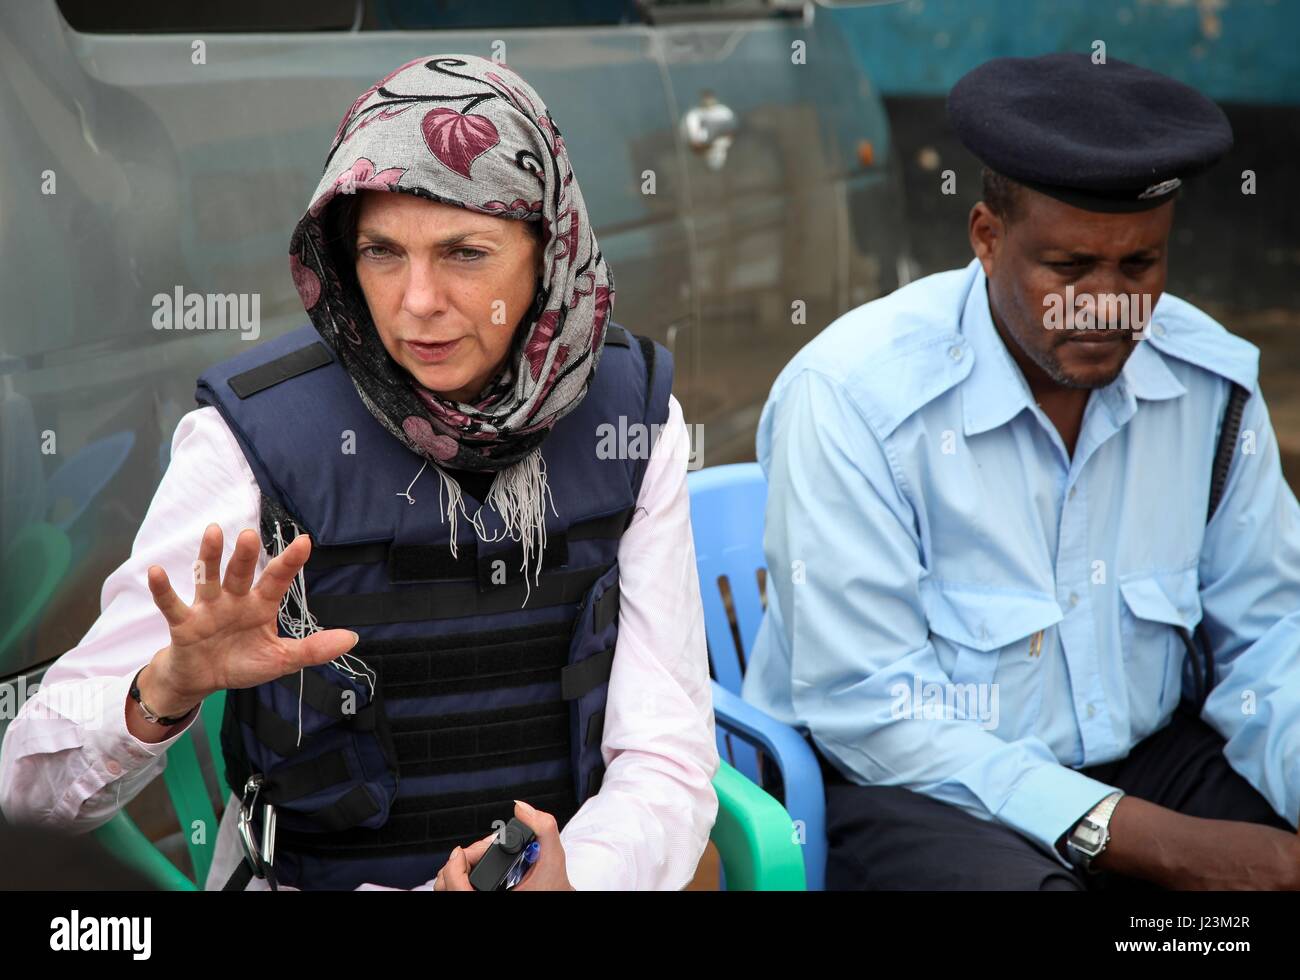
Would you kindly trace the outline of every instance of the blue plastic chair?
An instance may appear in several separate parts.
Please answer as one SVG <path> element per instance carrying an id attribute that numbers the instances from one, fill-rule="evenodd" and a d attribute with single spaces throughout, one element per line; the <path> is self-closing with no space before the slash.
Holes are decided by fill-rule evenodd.
<path id="1" fill-rule="evenodd" d="M 714 675 L 713 692 L 719 754 L 755 783 L 762 785 L 756 748 L 761 748 L 782 772 L 786 808 L 795 822 L 802 822 L 805 871 L 808 890 L 824 890 L 826 854 L 825 799 L 820 767 L 811 748 L 799 732 L 740 699 L 740 691 L 747 660 L 764 614 L 758 574 L 765 566 L 763 542 L 767 484 L 757 462 L 705 468 L 688 474 L 691 515 L 710 660 Z M 734 633 L 723 589 L 730 597 L 736 628 Z"/>

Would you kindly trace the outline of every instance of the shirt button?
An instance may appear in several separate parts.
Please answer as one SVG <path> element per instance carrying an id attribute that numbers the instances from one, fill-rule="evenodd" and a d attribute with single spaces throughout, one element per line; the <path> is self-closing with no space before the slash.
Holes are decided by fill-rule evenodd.
<path id="1" fill-rule="evenodd" d="M 1079 597 L 1076 593 L 1072 592 L 1069 596 L 1068 600 L 1070 607 L 1076 607 L 1079 601 Z"/>
<path id="2" fill-rule="evenodd" d="M 1087 707 L 1087 716 L 1092 719 L 1096 713 L 1096 708 L 1095 704 L 1089 704 Z"/>
<path id="3" fill-rule="evenodd" d="M 1157 323 L 1152 325 L 1151 332 L 1158 337 L 1163 337 L 1166 333 L 1165 329 L 1162 325 Z"/>
<path id="4" fill-rule="evenodd" d="M 959 346 L 955 345 L 949 348 L 949 356 L 955 361 L 960 360 L 963 355 L 963 349 Z"/>
<path id="5" fill-rule="evenodd" d="M 1073 500 L 1077 493 L 1077 487 L 1071 487 L 1068 494 L 1068 499 Z"/>
<path id="6" fill-rule="evenodd" d="M 122 772 L 122 767 L 116 760 L 109 760 L 106 764 L 106 768 L 109 773 L 114 776 L 119 776 Z"/>

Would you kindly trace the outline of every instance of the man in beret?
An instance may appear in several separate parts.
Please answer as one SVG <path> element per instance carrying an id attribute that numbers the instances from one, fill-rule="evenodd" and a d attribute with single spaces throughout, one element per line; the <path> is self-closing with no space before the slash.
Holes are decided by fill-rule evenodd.
<path id="1" fill-rule="evenodd" d="M 959 80 L 947 103 L 955 131 L 985 166 L 983 199 L 969 214 L 970 266 L 924 278 L 840 317 L 798 354 L 777 379 L 761 418 L 756 448 L 770 484 L 765 541 L 769 606 L 745 677 L 744 698 L 809 734 L 827 780 L 828 888 L 1300 888 L 1300 508 L 1281 474 L 1278 449 L 1258 380 L 1258 350 L 1185 301 L 1165 292 L 1168 246 L 1179 186 L 1231 148 L 1231 130 L 1220 109 L 1188 86 L 1130 64 L 1057 54 L 992 60 Z"/>

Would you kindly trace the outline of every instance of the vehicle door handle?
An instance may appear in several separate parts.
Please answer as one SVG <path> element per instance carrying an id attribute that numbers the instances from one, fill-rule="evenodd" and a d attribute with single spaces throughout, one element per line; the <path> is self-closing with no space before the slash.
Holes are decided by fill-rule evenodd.
<path id="1" fill-rule="evenodd" d="M 734 141 L 738 126 L 737 118 L 734 112 L 711 92 L 706 90 L 702 92 L 698 104 L 687 110 L 681 121 L 681 134 L 693 151 L 704 157 L 707 166 L 712 170 L 720 170 L 725 164 L 729 148 Z"/>

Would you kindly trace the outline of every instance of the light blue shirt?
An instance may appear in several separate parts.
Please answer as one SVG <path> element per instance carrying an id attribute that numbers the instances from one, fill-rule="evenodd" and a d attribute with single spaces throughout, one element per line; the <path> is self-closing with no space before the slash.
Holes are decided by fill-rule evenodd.
<path id="1" fill-rule="evenodd" d="M 1216 654 L 1218 680 L 1201 717 L 1226 738 L 1225 758 L 1293 825 L 1300 814 L 1300 508 L 1282 476 L 1276 440 L 1257 384 L 1258 350 L 1185 301 L 1165 292 L 1155 306 L 1150 327 L 1115 382 L 1090 394 L 1073 458 L 1034 398 L 991 323 L 983 270 L 976 259 L 966 268 L 927 277 L 840 317 L 803 349 L 780 374 L 762 414 L 756 445 L 769 485 L 765 538 L 769 605 L 746 674 L 742 696 L 773 716 L 809 731 L 821 749 L 857 784 L 900 785 L 1010 826 L 1056 856 L 1053 843 L 1113 788 L 1074 770 L 1117 759 L 1168 721 L 1181 697 L 1187 656 L 1176 626 L 1192 629 L 1203 617 Z M 1213 521 L 1206 526 L 1211 464 L 1231 380 L 1251 390 L 1227 487 Z"/>

